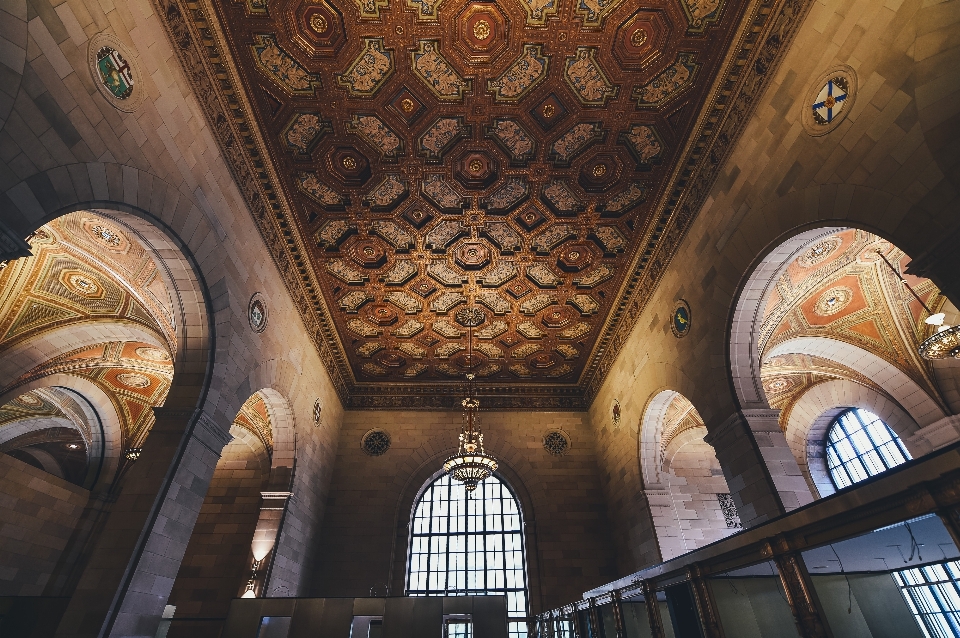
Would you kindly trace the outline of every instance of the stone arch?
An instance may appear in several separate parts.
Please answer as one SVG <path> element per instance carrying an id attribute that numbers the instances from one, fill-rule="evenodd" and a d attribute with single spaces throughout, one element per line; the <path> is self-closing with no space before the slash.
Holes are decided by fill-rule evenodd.
<path id="1" fill-rule="evenodd" d="M 896 432 L 913 456 L 918 456 L 928 451 L 910 441 L 909 437 L 920 429 L 916 422 L 896 401 L 874 389 L 847 379 L 836 379 L 815 384 L 804 392 L 792 405 L 785 423 L 787 441 L 800 467 L 816 495 L 821 498 L 831 495 L 836 491 L 829 476 L 824 455 L 824 444 L 829 428 L 836 416 L 851 408 L 862 408 L 874 413 Z"/>
<path id="2" fill-rule="evenodd" d="M 776 345 L 766 353 L 766 357 L 774 357 L 778 355 L 800 353 L 814 355 L 830 360 L 857 371 L 873 381 L 910 414 L 913 420 L 922 427 L 933 423 L 947 416 L 943 408 L 932 398 L 912 379 L 898 368 L 890 364 L 878 356 L 858 346 L 842 341 L 821 337 L 801 337 L 788 340 Z"/>
<path id="3" fill-rule="evenodd" d="M 678 396 L 682 396 L 677 391 L 664 389 L 655 393 L 645 407 L 641 421 L 639 442 L 641 473 L 645 488 L 653 490 L 662 489 L 661 477 L 664 455 L 662 439 L 663 431 L 663 424 L 667 409 L 673 400 Z"/>

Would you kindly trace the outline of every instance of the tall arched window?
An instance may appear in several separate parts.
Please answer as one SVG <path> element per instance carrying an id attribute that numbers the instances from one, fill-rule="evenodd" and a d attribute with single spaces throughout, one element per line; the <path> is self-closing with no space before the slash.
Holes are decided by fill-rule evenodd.
<path id="1" fill-rule="evenodd" d="M 841 413 L 832 423 L 828 432 L 826 443 L 827 464 L 831 478 L 837 489 L 841 489 L 887 470 L 903 463 L 912 458 L 895 432 L 876 415 L 864 409 L 854 408 Z"/>
<path id="2" fill-rule="evenodd" d="M 526 568 L 522 518 L 518 501 L 508 486 L 495 476 L 483 481 L 469 497 L 463 486 L 444 474 L 432 482 L 423 492 L 414 509 L 407 579 L 407 594 L 413 596 L 506 594 L 511 638 L 526 636 L 527 594 Z"/>

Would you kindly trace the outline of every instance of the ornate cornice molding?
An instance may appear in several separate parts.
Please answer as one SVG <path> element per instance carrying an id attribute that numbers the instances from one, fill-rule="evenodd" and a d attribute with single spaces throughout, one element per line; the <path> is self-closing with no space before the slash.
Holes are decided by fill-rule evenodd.
<path id="1" fill-rule="evenodd" d="M 518 386 L 491 394 L 488 401 L 491 408 L 538 409 L 585 409 L 595 397 L 686 232 L 706 198 L 726 160 L 812 2 L 808 0 L 757 0 L 739 27 L 737 40 L 712 91 L 712 97 L 698 115 L 698 124 L 659 207 L 650 222 L 634 262 L 592 354 L 592 360 L 575 386 Z M 223 54 L 218 25 L 212 24 L 199 0 L 153 0 L 176 51 L 184 74 L 190 83 L 227 164 L 345 407 L 374 409 L 379 408 L 445 409 L 452 405 L 458 388 L 455 384 L 423 384 L 392 388 L 357 387 L 304 247 L 264 150 L 256 124 L 251 120 L 229 58 Z"/>

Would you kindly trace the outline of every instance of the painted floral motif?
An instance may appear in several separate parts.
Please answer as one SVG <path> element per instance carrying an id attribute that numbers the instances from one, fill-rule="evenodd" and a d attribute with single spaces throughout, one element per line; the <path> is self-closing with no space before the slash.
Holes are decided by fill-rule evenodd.
<path id="1" fill-rule="evenodd" d="M 382 343 L 375 341 L 371 342 L 367 342 L 356 349 L 356 354 L 361 357 L 368 358 L 383 348 Z"/>
<path id="2" fill-rule="evenodd" d="M 446 313 L 456 306 L 467 301 L 467 299 L 462 293 L 450 291 L 441 294 L 430 304 L 430 310 L 442 314 Z"/>
<path id="3" fill-rule="evenodd" d="M 381 278 L 382 282 L 388 285 L 401 285 L 416 275 L 418 271 L 417 266 L 410 260 L 402 259 L 396 261 L 393 267 L 388 270 Z"/>
<path id="4" fill-rule="evenodd" d="M 332 130 L 329 123 L 322 120 L 319 113 L 297 113 L 281 133 L 281 140 L 286 143 L 289 150 L 300 155 L 309 155 L 316 143 L 328 132 Z"/>
<path id="5" fill-rule="evenodd" d="M 470 134 L 470 126 L 464 124 L 463 117 L 441 117 L 434 122 L 419 139 L 419 154 L 431 160 L 440 160 L 445 152 L 458 140 Z"/>
<path id="6" fill-rule="evenodd" d="M 613 270 L 607 265 L 601 264 L 601 265 L 582 276 L 573 280 L 573 284 L 579 288 L 591 288 L 596 286 L 613 276 Z"/>
<path id="7" fill-rule="evenodd" d="M 306 71 L 297 61 L 278 46 L 275 36 L 271 34 L 259 34 L 254 36 L 254 43 L 251 48 L 257 65 L 264 73 L 276 81 L 291 94 L 300 95 L 312 95 L 315 89 L 322 87 L 320 76 Z"/>
<path id="8" fill-rule="evenodd" d="M 512 262 L 506 261 L 499 261 L 489 270 L 481 276 L 478 276 L 477 281 L 482 287 L 499 287 L 515 276 L 517 272 L 516 266 Z"/>
<path id="9" fill-rule="evenodd" d="M 638 164 L 641 169 L 649 169 L 651 165 L 660 162 L 663 145 L 654 127 L 643 124 L 632 124 L 628 129 L 620 134 L 620 142 L 625 145 Z"/>
<path id="10" fill-rule="evenodd" d="M 439 7 L 443 0 L 406 0 L 406 4 L 407 8 L 413 10 L 417 15 L 417 21 L 435 21 L 439 19 L 438 12 Z"/>
<path id="11" fill-rule="evenodd" d="M 619 193 L 601 207 L 602 212 L 609 216 L 618 216 L 637 206 L 645 200 L 646 192 L 646 188 L 644 184 L 640 182 L 634 182 L 625 190 Z"/>
<path id="12" fill-rule="evenodd" d="M 554 180 L 544 187 L 541 194 L 543 201 L 557 214 L 563 216 L 568 216 L 575 215 L 578 211 L 583 209 L 583 204 L 571 190 L 567 184 L 561 180 Z"/>
<path id="13" fill-rule="evenodd" d="M 464 274 L 453 269 L 445 261 L 434 261 L 427 266 L 426 271 L 429 276 L 445 286 L 450 286 L 457 287 L 467 283 L 468 279 Z"/>
<path id="14" fill-rule="evenodd" d="M 529 190 L 527 182 L 521 178 L 510 178 L 488 197 L 481 199 L 481 206 L 487 209 L 488 213 L 499 214 L 506 213 L 513 209 L 528 198 Z"/>
<path id="15" fill-rule="evenodd" d="M 499 359 L 503 358 L 503 351 L 499 348 L 491 343 L 484 343 L 476 344 L 475 349 L 491 359 Z"/>
<path id="16" fill-rule="evenodd" d="M 404 292 L 400 291 L 394 291 L 384 295 L 384 300 L 394 305 L 407 314 L 415 314 L 421 311 L 422 305 L 420 301 Z"/>
<path id="17" fill-rule="evenodd" d="M 530 370 L 526 365 L 518 363 L 510 366 L 509 371 L 516 376 L 520 378 L 529 378 L 533 376 L 533 371 Z"/>
<path id="18" fill-rule="evenodd" d="M 529 339 L 541 339 L 547 334 L 532 322 L 526 321 L 517 325 L 517 332 Z"/>
<path id="19" fill-rule="evenodd" d="M 602 123 L 581 123 L 576 125 L 555 141 L 550 150 L 549 158 L 556 166 L 568 166 L 573 158 L 595 142 L 602 141 L 605 137 L 605 133 L 602 129 Z"/>
<path id="20" fill-rule="evenodd" d="M 387 220 L 376 220 L 371 223 L 370 229 L 372 233 L 379 236 L 388 242 L 392 247 L 398 251 L 407 251 L 414 247 L 414 240 L 412 235 L 395 222 Z"/>
<path id="21" fill-rule="evenodd" d="M 492 339 L 497 337 L 504 333 L 508 330 L 508 325 L 505 321 L 497 320 L 480 329 L 475 332 L 475 336 L 479 339 Z"/>
<path id="22" fill-rule="evenodd" d="M 525 44 L 520 56 L 497 78 L 487 82 L 487 90 L 493 93 L 497 102 L 515 102 L 519 100 L 546 77 L 548 69 L 549 57 L 542 52 L 542 45 L 536 44 Z"/>
<path id="23" fill-rule="evenodd" d="M 337 75 L 337 82 L 352 95 L 359 97 L 372 97 L 394 71 L 392 52 L 384 48 L 383 38 L 363 38 L 364 48 L 344 73 Z"/>
<path id="24" fill-rule="evenodd" d="M 584 105 L 593 106 L 604 106 L 609 99 L 616 97 L 620 87 L 612 85 L 596 59 L 597 50 L 593 47 L 578 47 L 574 56 L 566 58 L 565 77 L 568 84 Z"/>
<path id="25" fill-rule="evenodd" d="M 487 223 L 481 231 L 481 234 L 489 239 L 500 249 L 501 253 L 512 253 L 517 252 L 522 249 L 520 235 L 507 224 L 494 222 L 495 223 Z"/>
<path id="26" fill-rule="evenodd" d="M 423 180 L 421 185 L 421 189 L 424 195 L 442 212 L 452 213 L 460 211 L 463 206 L 463 197 L 440 175 L 433 174 Z"/>
<path id="27" fill-rule="evenodd" d="M 427 233 L 424 239 L 424 247 L 431 251 L 442 252 L 447 248 L 456 240 L 469 233 L 469 228 L 464 226 L 459 221 L 447 220 L 439 223 Z"/>
<path id="28" fill-rule="evenodd" d="M 605 17 L 615 9 L 620 4 L 621 0 L 576 0 L 575 9 L 575 13 L 581 17 L 585 27 L 592 28 L 600 27 Z"/>
<path id="29" fill-rule="evenodd" d="M 571 296 L 567 303 L 575 308 L 584 316 L 589 316 L 600 311 L 600 305 L 592 296 L 585 294 L 577 294 L 572 296 Z"/>
<path id="30" fill-rule="evenodd" d="M 361 284 L 369 280 L 368 276 L 351 266 L 341 259 L 336 259 L 326 263 L 325 268 L 328 273 L 348 284 Z"/>
<path id="31" fill-rule="evenodd" d="M 371 337 L 378 336 L 381 332 L 379 329 L 359 319 L 354 318 L 347 321 L 346 323 L 347 329 L 361 337 Z"/>
<path id="32" fill-rule="evenodd" d="M 409 338 L 414 336 L 423 330 L 424 324 L 421 322 L 414 319 L 409 319 L 396 330 L 394 330 L 392 334 L 397 337 L 404 338 Z"/>
<path id="33" fill-rule="evenodd" d="M 542 288 L 555 288 L 563 283 L 563 279 L 551 270 L 543 263 L 537 262 L 527 267 L 526 272 L 527 276 L 536 284 Z"/>
<path id="34" fill-rule="evenodd" d="M 627 245 L 626 239 L 614 226 L 601 226 L 593 230 L 592 235 L 601 245 L 605 253 L 609 255 L 623 252 Z"/>
<path id="35" fill-rule="evenodd" d="M 695 33 L 703 32 L 709 24 L 717 21 L 723 5 L 722 0 L 681 0 L 681 4 L 687 16 L 689 27 L 688 31 Z"/>
<path id="36" fill-rule="evenodd" d="M 362 371 L 366 374 L 370 376 L 386 376 L 389 372 L 386 368 L 374 363 L 364 363 L 361 367 Z"/>
<path id="37" fill-rule="evenodd" d="M 555 378 L 566 375 L 573 371 L 573 369 L 570 365 L 566 364 L 561 364 L 561 365 L 551 370 L 545 372 L 545 376 L 551 378 Z"/>
<path id="38" fill-rule="evenodd" d="M 423 358 L 426 354 L 426 350 L 411 342 L 404 342 L 397 346 L 398 350 L 416 359 Z"/>
<path id="39" fill-rule="evenodd" d="M 574 340 L 582 337 L 589 333 L 591 328 L 589 324 L 584 322 L 580 322 L 572 326 L 561 331 L 558 335 L 560 339 L 570 340 Z"/>
<path id="40" fill-rule="evenodd" d="M 548 253 L 554 248 L 568 239 L 576 237 L 575 228 L 569 224 L 555 224 L 536 237 L 531 244 L 531 249 L 535 252 L 542 254 Z"/>
<path id="41" fill-rule="evenodd" d="M 559 7 L 559 0 L 521 0 L 521 4 L 525 10 L 527 15 L 526 24 L 532 26 L 545 26 L 548 19 L 552 16 L 558 15 Z"/>
<path id="42" fill-rule="evenodd" d="M 510 303 L 494 291 L 486 291 L 478 294 L 476 298 L 482 304 L 488 308 L 496 315 L 502 315 L 510 312 L 511 308 Z"/>
<path id="43" fill-rule="evenodd" d="M 522 359 L 535 353 L 542 350 L 542 346 L 534 343 L 526 343 L 514 350 L 512 354 L 512 358 Z"/>
<path id="44" fill-rule="evenodd" d="M 523 302 L 520 306 L 520 312 L 527 315 L 533 315 L 547 307 L 558 302 L 556 295 L 552 293 L 545 293 L 535 295 Z"/>
<path id="45" fill-rule="evenodd" d="M 315 239 L 318 246 L 329 250 L 336 249 L 347 236 L 356 230 L 347 221 L 338 219 L 330 219 L 325 222 L 315 234 Z"/>
<path id="46" fill-rule="evenodd" d="M 397 174 L 393 174 L 387 173 L 384 177 L 381 182 L 368 193 L 364 200 L 373 210 L 390 210 L 400 203 L 407 196 L 408 192 L 406 182 Z"/>
<path id="47" fill-rule="evenodd" d="M 518 122 L 508 119 L 495 119 L 493 123 L 485 128 L 485 136 L 493 139 L 511 156 L 511 164 L 522 165 L 534 156 L 536 144 L 532 137 Z"/>
<path id="48" fill-rule="evenodd" d="M 655 77 L 650 83 L 635 88 L 632 95 L 640 107 L 651 106 L 657 106 L 690 84 L 699 66 L 694 61 L 694 53 L 680 53 L 676 62 Z"/>
<path id="49" fill-rule="evenodd" d="M 395 160 L 403 154 L 403 142 L 381 119 L 374 115 L 359 115 L 355 114 L 346 126 L 347 130 L 356 134 L 378 151 L 384 160 Z"/>
<path id="50" fill-rule="evenodd" d="M 417 50 L 412 53 L 413 70 L 424 83 L 439 99 L 448 101 L 461 100 L 465 91 L 469 91 L 472 85 L 471 80 L 462 78 L 450 65 L 439 52 L 439 40 L 419 40 Z"/>
<path id="51" fill-rule="evenodd" d="M 436 333 L 448 338 L 458 338 L 463 335 L 463 331 L 457 326 L 443 319 L 440 319 L 433 323 L 432 330 Z"/>
<path id="52" fill-rule="evenodd" d="M 359 10 L 361 19 L 379 19 L 381 10 L 389 7 L 389 0 L 354 0 Z"/>
<path id="53" fill-rule="evenodd" d="M 357 313 L 362 306 L 373 299 L 372 295 L 364 291 L 360 290 L 347 293 L 337 302 L 341 309 L 348 313 Z"/>
<path id="54" fill-rule="evenodd" d="M 331 188 L 319 180 L 316 173 L 308 172 L 301 172 L 298 177 L 298 188 L 311 199 L 326 209 L 331 210 L 343 209 L 346 203 L 343 197 Z"/>
<path id="55" fill-rule="evenodd" d="M 568 344 L 558 344 L 554 349 L 554 351 L 561 355 L 565 359 L 569 360 L 577 358 L 580 354 L 578 350 L 574 347 Z"/>

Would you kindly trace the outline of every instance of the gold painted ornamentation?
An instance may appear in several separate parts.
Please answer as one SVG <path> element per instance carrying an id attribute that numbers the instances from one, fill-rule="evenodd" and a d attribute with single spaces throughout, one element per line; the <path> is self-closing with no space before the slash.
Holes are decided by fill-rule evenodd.
<path id="1" fill-rule="evenodd" d="M 517 102 L 547 77 L 549 63 L 549 56 L 543 53 L 543 45 L 537 44 L 525 44 L 521 54 L 499 77 L 487 81 L 487 90 L 494 94 L 496 102 Z"/>
<path id="2" fill-rule="evenodd" d="M 312 95 L 317 88 L 322 88 L 322 83 L 319 75 L 310 73 L 277 44 L 276 37 L 272 34 L 259 34 L 254 36 L 254 43 L 251 47 L 256 64 L 264 74 L 278 84 L 288 92 L 294 95 Z"/>
<path id="3" fill-rule="evenodd" d="M 638 47 L 642 46 L 646 42 L 648 35 L 646 31 L 642 28 L 638 28 L 630 35 L 630 42 L 633 46 Z"/>
<path id="4" fill-rule="evenodd" d="M 607 168 L 605 164 L 597 164 L 592 168 L 592 173 L 594 177 L 599 178 L 603 176 L 606 172 Z"/>
<path id="5" fill-rule="evenodd" d="M 458 101 L 463 99 L 463 94 L 471 89 L 472 83 L 470 79 L 465 79 L 459 75 L 440 53 L 440 45 L 438 40 L 418 40 L 418 49 L 411 53 L 413 69 L 417 76 L 434 94 L 439 99 L 445 101 Z"/>
<path id="6" fill-rule="evenodd" d="M 492 32 L 489 22 L 483 19 L 479 19 L 473 26 L 473 35 L 478 40 L 483 41 L 489 38 Z"/>
<path id="7" fill-rule="evenodd" d="M 680 53 L 675 62 L 659 74 L 649 83 L 635 88 L 632 95 L 639 107 L 657 107 L 691 85 L 699 65 L 694 63 L 694 53 Z"/>
<path id="8" fill-rule="evenodd" d="M 317 33 L 321 35 L 327 31 L 329 25 L 325 17 L 322 14 L 316 13 L 310 18 L 310 27 Z"/>
<path id="9" fill-rule="evenodd" d="M 404 98 L 400 104 L 402 110 L 406 113 L 411 113 L 415 110 L 415 105 L 413 101 L 409 98 Z"/>
<path id="10" fill-rule="evenodd" d="M 345 72 L 337 75 L 337 82 L 353 96 L 362 97 L 372 97 L 394 72 L 393 54 L 391 50 L 385 48 L 383 38 L 363 38 L 364 47 Z"/>

